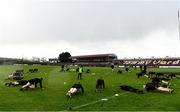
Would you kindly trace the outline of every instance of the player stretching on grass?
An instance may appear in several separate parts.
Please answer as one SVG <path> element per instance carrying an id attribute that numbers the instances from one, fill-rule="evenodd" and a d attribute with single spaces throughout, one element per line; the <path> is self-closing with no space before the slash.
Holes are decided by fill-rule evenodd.
<path id="1" fill-rule="evenodd" d="M 144 84 L 144 89 L 147 91 L 151 91 L 156 90 L 166 92 L 172 93 L 174 90 L 169 88 L 170 87 L 165 87 L 161 86 L 161 84 L 153 82 L 149 83 L 148 82 L 145 86 Z"/>
<path id="2" fill-rule="evenodd" d="M 103 78 L 99 78 L 97 81 L 96 86 L 96 92 L 100 91 L 101 93 L 101 90 L 105 88 L 104 78 L 103 80 Z"/>
<path id="3" fill-rule="evenodd" d="M 38 82 L 40 84 L 40 88 L 42 88 L 42 82 L 43 78 L 34 78 L 29 80 L 28 80 L 26 84 L 22 86 L 21 90 L 20 88 L 21 92 L 23 89 L 27 89 L 31 87 L 33 85 L 34 85 L 36 89 Z"/>
<path id="4" fill-rule="evenodd" d="M 73 97 L 71 96 L 81 90 L 82 93 L 84 93 L 84 89 L 82 85 L 81 86 L 80 82 L 76 83 L 70 88 L 70 89 L 67 93 L 66 95 L 70 97 Z"/>

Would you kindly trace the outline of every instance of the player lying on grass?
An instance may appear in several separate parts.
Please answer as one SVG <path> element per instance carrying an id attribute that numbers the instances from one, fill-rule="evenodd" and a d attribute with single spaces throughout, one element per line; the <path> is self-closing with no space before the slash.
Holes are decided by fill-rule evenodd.
<path id="1" fill-rule="evenodd" d="M 40 78 L 32 78 L 34 79 L 26 80 L 19 80 L 11 82 L 5 83 L 6 86 L 11 86 L 11 85 L 15 86 L 19 85 L 23 85 L 21 89 L 22 90 L 26 88 L 26 89 L 29 88 L 36 88 L 38 83 L 40 83 L 40 87 L 42 88 L 42 80 L 44 79 Z"/>
<path id="2" fill-rule="evenodd" d="M 38 69 L 36 68 L 34 69 L 29 69 L 29 73 L 33 73 L 38 72 Z"/>
<path id="3" fill-rule="evenodd" d="M 160 83 L 150 82 L 152 83 L 147 83 L 147 84 L 143 86 L 146 91 L 152 91 L 156 90 L 166 92 L 172 93 L 173 91 L 173 89 L 171 89 L 168 87 L 163 87 Z"/>
<path id="4" fill-rule="evenodd" d="M 118 74 L 122 74 L 122 71 L 120 70 L 117 71 Z"/>
<path id="5" fill-rule="evenodd" d="M 16 72 L 15 72 L 11 74 L 10 74 L 6 80 L 19 80 L 23 79 L 23 72 L 19 71 L 21 70 L 16 70 Z"/>
<path id="6" fill-rule="evenodd" d="M 141 94 L 145 93 L 142 91 L 144 90 L 137 89 L 133 87 L 126 85 L 122 85 L 121 84 L 120 89 L 127 91 L 133 92 Z"/>
<path id="7" fill-rule="evenodd" d="M 102 77 L 98 79 L 96 85 L 96 92 L 100 91 L 101 92 L 105 87 L 105 83 L 103 78 Z"/>
<path id="8" fill-rule="evenodd" d="M 146 73 L 146 71 L 142 70 L 144 71 L 139 72 L 141 73 L 136 73 L 138 79 L 139 78 L 141 77 L 139 76 L 144 76 L 149 78 L 149 77 Z"/>
<path id="9" fill-rule="evenodd" d="M 10 86 L 11 86 L 24 85 L 28 83 L 28 81 L 26 80 L 16 80 L 18 81 L 14 81 L 5 83 L 5 85 L 9 87 Z"/>
<path id="10" fill-rule="evenodd" d="M 169 81 L 171 80 L 167 78 L 163 78 L 153 77 L 155 78 L 151 78 L 152 83 L 156 83 L 162 85 L 163 87 L 166 86 L 164 87 L 169 87 L 171 83 Z"/>
<path id="11" fill-rule="evenodd" d="M 170 76 L 171 79 L 175 77 L 175 78 L 179 79 L 179 78 L 178 74 L 172 73 L 170 74 L 168 74 L 167 77 L 169 78 Z"/>
<path id="12" fill-rule="evenodd" d="M 166 72 L 153 72 L 151 71 L 148 73 L 149 77 L 153 78 L 151 77 L 160 77 L 167 78 L 171 78 L 171 79 L 175 77 L 175 78 L 179 79 L 179 76 L 178 76 L 180 73 Z"/>
<path id="13" fill-rule="evenodd" d="M 29 80 L 28 80 L 26 84 L 22 86 L 20 90 L 23 91 L 21 90 L 27 89 L 33 87 L 33 84 L 36 89 L 37 87 L 38 82 L 39 84 L 41 89 L 42 87 L 42 82 L 43 78 L 34 78 Z"/>
<path id="14" fill-rule="evenodd" d="M 84 89 L 82 85 L 81 86 L 80 82 L 74 84 L 73 85 L 67 93 L 66 95 L 70 97 L 73 97 L 71 96 L 75 94 L 79 91 L 82 91 L 80 92 L 84 93 Z"/>

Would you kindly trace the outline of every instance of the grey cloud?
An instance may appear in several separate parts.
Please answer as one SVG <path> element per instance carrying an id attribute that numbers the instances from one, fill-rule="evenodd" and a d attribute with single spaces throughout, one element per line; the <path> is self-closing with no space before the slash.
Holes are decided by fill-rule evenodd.
<path id="1" fill-rule="evenodd" d="M 4 26 L 3 34 L 0 34 L 1 44 L 16 43 L 34 43 L 47 42 L 51 43 L 55 42 L 68 41 L 71 43 L 77 44 L 80 42 L 90 42 L 117 41 L 136 40 L 142 38 L 148 34 L 157 30 L 163 30 L 169 33 L 176 31 L 178 27 L 177 22 L 177 1 L 148 1 L 138 0 L 133 2 L 131 1 L 105 1 L 99 0 L 98 2 L 89 0 L 88 2 L 80 1 L 74 2 L 72 1 L 56 0 L 52 2 L 50 1 L 45 1 L 41 1 L 23 2 L 19 7 L 22 12 L 21 12 L 15 20 L 9 20 Z M 13 7 L 17 8 L 16 6 Z"/>

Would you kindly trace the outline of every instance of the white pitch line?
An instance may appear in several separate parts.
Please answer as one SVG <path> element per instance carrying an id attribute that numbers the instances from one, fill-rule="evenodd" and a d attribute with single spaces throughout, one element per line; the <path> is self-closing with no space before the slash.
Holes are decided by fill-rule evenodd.
<path id="1" fill-rule="evenodd" d="M 73 109 L 77 109 L 90 105 L 103 101 L 102 100 L 101 98 L 100 100 L 95 101 L 85 104 L 79 106 L 73 107 L 71 108 Z M 105 99 L 110 99 L 116 97 L 114 94 L 113 96 L 105 98 L 102 98 Z M 127 93 L 121 93 L 123 94 L 119 94 L 119 95 L 123 95 Z M 118 96 L 117 95 L 117 97 L 118 97 Z"/>

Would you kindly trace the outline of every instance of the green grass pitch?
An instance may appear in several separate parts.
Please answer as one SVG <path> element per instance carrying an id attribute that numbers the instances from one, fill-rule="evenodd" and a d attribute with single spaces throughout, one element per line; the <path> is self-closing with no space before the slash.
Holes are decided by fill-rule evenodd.
<path id="1" fill-rule="evenodd" d="M 110 68 L 104 67 L 84 67 L 84 71 L 89 68 L 93 74 L 83 73 L 82 80 L 77 80 L 77 72 L 60 72 L 60 67 L 56 66 L 17 66 L 5 65 L 0 67 L 0 111 L 36 111 L 61 111 L 66 110 L 69 106 L 73 108 L 74 111 L 180 111 L 180 80 L 175 78 L 172 80 L 172 84 L 171 88 L 175 89 L 174 93 L 165 93 L 156 91 L 143 94 L 139 94 L 127 92 L 119 89 L 119 86 L 122 84 L 130 85 L 136 88 L 142 89 L 144 84 L 150 80 L 145 77 L 141 77 L 139 80 L 135 74 L 140 71 L 137 67 L 137 69 L 131 68 L 129 73 L 125 72 L 123 68 L 116 68 L 113 73 Z M 5 81 L 4 79 L 11 73 L 18 69 L 24 69 L 26 73 L 30 68 L 38 68 L 39 70 L 38 72 L 33 74 L 27 73 L 24 75 L 24 79 L 29 79 L 35 77 L 44 77 L 43 83 L 44 89 L 43 90 L 39 89 L 24 91 L 19 91 L 20 86 L 12 87 L 7 87 L 4 85 Z M 85 94 L 78 94 L 77 96 L 73 96 L 69 101 L 65 94 L 72 84 L 77 82 L 81 82 L 85 90 Z M 105 80 L 106 89 L 101 93 L 96 93 L 95 88 L 96 80 L 102 76 Z M 153 71 L 167 71 L 180 72 L 180 69 L 147 69 Z M 123 74 L 117 74 L 118 69 L 123 71 Z M 109 99 L 106 101 L 101 101 L 101 99 Z M 120 96 L 114 97 L 115 94 L 119 94 Z"/>

